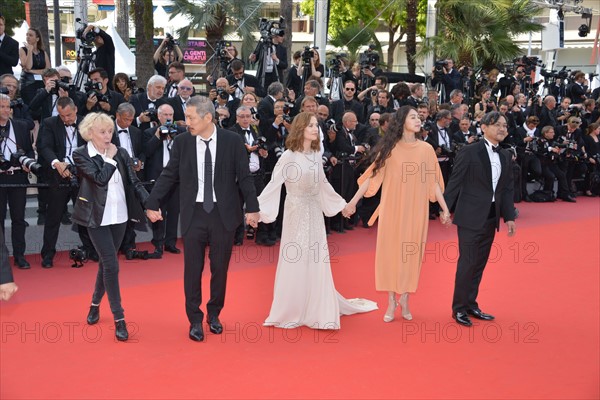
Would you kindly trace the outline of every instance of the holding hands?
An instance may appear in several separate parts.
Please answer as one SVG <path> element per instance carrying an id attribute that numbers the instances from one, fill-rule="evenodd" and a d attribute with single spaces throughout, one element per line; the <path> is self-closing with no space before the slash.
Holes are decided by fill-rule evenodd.
<path id="1" fill-rule="evenodd" d="M 146 210 L 146 215 L 149 220 L 153 223 L 163 219 L 162 214 L 160 208 L 158 211 L 150 210 Z"/>
<path id="2" fill-rule="evenodd" d="M 347 204 L 342 211 L 342 215 L 346 218 L 350 218 L 356 211 L 356 207 L 355 205 L 351 203 L 347 203 Z"/>
<path id="3" fill-rule="evenodd" d="M 440 211 L 440 221 L 444 226 L 448 227 L 452 224 L 452 220 L 450 212 L 446 210 L 447 211 L 442 211 L 444 210 Z"/>

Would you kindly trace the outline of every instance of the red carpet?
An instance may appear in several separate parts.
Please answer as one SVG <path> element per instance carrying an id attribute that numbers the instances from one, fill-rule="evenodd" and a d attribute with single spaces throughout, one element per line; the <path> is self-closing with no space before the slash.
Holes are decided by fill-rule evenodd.
<path id="1" fill-rule="evenodd" d="M 102 301 L 100 324 L 88 327 L 85 322 L 97 266 L 90 263 L 80 270 L 72 269 L 65 253 L 55 260 L 55 268 L 44 271 L 32 257 L 32 270 L 14 272 L 20 290 L 12 300 L 0 306 L 0 395 L 1 399 L 198 398 L 489 398 L 599 399 L 600 351 L 600 200 L 580 197 L 577 204 L 521 204 L 516 237 L 507 239 L 504 228 L 497 236 L 491 262 L 486 269 L 479 298 L 482 309 L 496 315 L 495 323 L 478 322 L 473 328 L 458 327 L 450 317 L 456 253 L 456 231 L 432 224 L 418 293 L 410 298 L 414 321 L 382 322 L 388 295 L 374 291 L 373 259 L 376 230 L 358 228 L 344 235 L 331 234 L 333 271 L 337 289 L 346 297 L 366 297 L 377 301 L 382 309 L 372 313 L 343 317 L 341 331 L 285 330 L 261 327 L 271 304 L 277 250 L 246 245 L 237 249 L 229 273 L 227 303 L 221 317 L 227 331 L 221 337 L 208 333 L 205 344 L 188 340 L 182 281 L 182 255 L 167 255 L 161 260 L 121 262 L 122 297 L 130 332 L 129 343 L 116 343 L 107 300 Z"/>

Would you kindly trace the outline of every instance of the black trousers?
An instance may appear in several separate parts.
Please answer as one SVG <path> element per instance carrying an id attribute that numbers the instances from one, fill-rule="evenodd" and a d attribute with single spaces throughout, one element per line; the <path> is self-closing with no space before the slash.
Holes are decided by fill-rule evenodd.
<path id="1" fill-rule="evenodd" d="M 341 161 L 333 167 L 330 182 L 335 191 L 348 202 L 352 199 L 358 188 L 357 182 L 356 181 L 355 170 L 351 164 L 347 161 Z M 337 215 L 331 218 L 332 229 L 337 229 L 343 226 L 345 219 L 340 212 Z"/>
<path id="2" fill-rule="evenodd" d="M 529 172 L 536 178 L 542 178 L 542 166 L 539 158 L 533 154 L 524 153 L 521 158 L 521 191 L 523 197 L 528 195 L 527 189 L 528 177 Z"/>
<path id="3" fill-rule="evenodd" d="M 554 191 L 554 180 L 556 179 L 558 183 L 557 197 L 562 198 L 567 197 L 570 193 L 569 186 L 568 186 L 565 172 L 562 170 L 556 162 L 547 161 L 542 164 L 542 172 L 544 179 L 544 190 L 552 192 Z"/>
<path id="4" fill-rule="evenodd" d="M 100 304 L 105 293 L 107 293 L 110 306 L 114 319 L 117 320 L 124 318 L 124 311 L 121 304 L 120 286 L 118 278 L 119 270 L 118 256 L 117 253 L 122 241 L 127 223 L 121 223 L 112 225 L 102 226 L 95 228 L 88 228 L 90 238 L 99 256 L 99 265 L 92 301 L 93 304 Z"/>
<path id="5" fill-rule="evenodd" d="M 41 252 L 42 258 L 53 258 L 56 252 L 56 245 L 62 218 L 65 208 L 69 200 L 73 200 L 74 205 L 77 200 L 78 188 L 72 187 L 60 187 L 52 186 L 48 188 L 48 205 L 45 226 L 44 224 L 43 245 Z M 92 251 L 94 247 L 91 241 L 86 227 L 78 226 L 78 231 L 84 250 Z"/>
<path id="6" fill-rule="evenodd" d="M 224 305 L 228 269 L 232 251 L 235 230 L 227 230 L 221 221 L 217 202 L 210 213 L 206 213 L 201 203 L 196 203 L 194 209 L 190 228 L 183 237 L 184 249 L 184 284 L 186 313 L 190 323 L 202 323 L 205 314 L 199 309 L 202 302 L 201 278 L 204 267 L 206 247 L 209 246 L 209 255 L 211 276 L 210 281 L 210 298 L 207 304 L 207 311 L 209 316 L 218 316 Z M 221 210 L 222 213 L 228 210 Z"/>
<path id="7" fill-rule="evenodd" d="M 465 312 L 469 309 L 478 309 L 477 298 L 480 284 L 485 267 L 487 263 L 493 241 L 495 236 L 496 223 L 495 216 L 487 219 L 484 225 L 481 229 L 477 230 L 470 229 L 458 226 L 459 254 L 455 279 L 455 284 L 452 307 L 453 312 Z"/>
<path id="8" fill-rule="evenodd" d="M 152 223 L 152 227 L 153 237 L 151 241 L 156 248 L 162 251 L 164 245 L 175 246 L 177 241 L 177 232 L 179 220 L 180 208 L 180 194 L 179 185 L 176 185 L 174 189 L 168 194 L 160 205 L 163 218 L 163 220 Z"/>
<path id="9" fill-rule="evenodd" d="M 10 207 L 11 227 L 11 236 L 13 251 L 13 255 L 19 257 L 24 255 L 26 247 L 25 237 L 26 225 L 25 219 L 26 197 L 26 187 L 20 188 L 11 187 L 11 188 L 2 187 L 1 184 L 29 184 L 26 172 L 17 170 L 12 176 L 5 173 L 0 174 L 0 221 L 2 221 L 2 231 L 4 232 L 5 221 L 7 210 L 7 203 Z"/>
<path id="10" fill-rule="evenodd" d="M 257 197 L 261 194 L 264 189 L 265 185 L 265 176 L 264 172 L 260 171 L 252 174 Z M 261 238 L 264 239 L 268 237 L 270 232 L 274 232 L 274 224 L 267 224 L 260 222 L 256 231 L 255 239 Z M 243 241 L 245 229 L 245 225 L 243 221 L 238 227 L 235 232 L 235 237 L 234 237 L 236 241 Z M 241 202 L 239 203 L 244 204 L 243 195 L 240 190 L 239 194 Z"/>

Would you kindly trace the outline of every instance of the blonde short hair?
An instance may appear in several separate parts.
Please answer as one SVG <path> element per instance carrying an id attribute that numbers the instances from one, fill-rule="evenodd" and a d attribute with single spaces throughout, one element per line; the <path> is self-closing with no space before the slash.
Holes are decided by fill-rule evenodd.
<path id="1" fill-rule="evenodd" d="M 107 126 L 114 128 L 114 122 L 107 114 L 103 113 L 90 113 L 85 117 L 79 125 L 79 131 L 83 139 L 87 142 L 91 141 L 92 135 L 91 130 L 96 129 L 100 127 Z"/>

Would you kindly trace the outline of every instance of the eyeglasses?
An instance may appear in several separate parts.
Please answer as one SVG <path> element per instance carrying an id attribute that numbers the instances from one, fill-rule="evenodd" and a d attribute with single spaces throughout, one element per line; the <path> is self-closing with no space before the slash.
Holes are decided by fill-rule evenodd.
<path id="1" fill-rule="evenodd" d="M 183 90 L 185 91 L 190 90 L 190 91 L 194 89 L 191 87 L 183 86 L 179 86 L 178 88 L 179 90 Z"/>
<path id="2" fill-rule="evenodd" d="M 347 91 L 355 91 L 355 88 L 348 87 L 344 89 Z"/>

